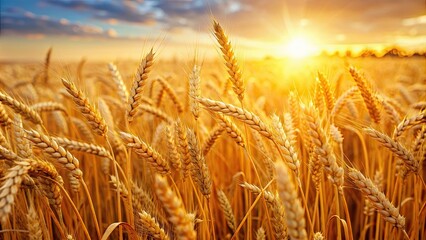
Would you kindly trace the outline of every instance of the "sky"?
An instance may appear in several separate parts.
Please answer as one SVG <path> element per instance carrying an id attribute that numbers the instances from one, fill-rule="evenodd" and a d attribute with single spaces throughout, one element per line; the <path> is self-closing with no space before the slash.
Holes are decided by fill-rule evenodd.
<path id="1" fill-rule="evenodd" d="M 49 47 L 53 47 L 53 56 L 63 60 L 78 60 L 84 57 L 92 60 L 140 59 L 152 46 L 164 58 L 192 59 L 195 54 L 205 58 L 218 56 L 218 52 L 212 31 L 212 19 L 217 19 L 224 27 L 239 55 L 244 58 L 261 58 L 267 56 L 279 57 L 290 53 L 299 48 L 312 48 L 312 52 L 349 48 L 357 49 L 366 47 L 379 48 L 392 45 L 396 45 L 412 49 L 424 50 L 426 43 L 426 0 L 420 0 L 275 0 L 141 0 L 135 1 L 121 0 L 1 0 L 0 61 L 41 60 Z"/>

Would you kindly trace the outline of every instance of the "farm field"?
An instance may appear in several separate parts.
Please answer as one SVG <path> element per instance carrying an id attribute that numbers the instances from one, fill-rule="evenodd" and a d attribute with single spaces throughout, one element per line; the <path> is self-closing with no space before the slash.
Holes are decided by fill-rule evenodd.
<path id="1" fill-rule="evenodd" d="M 292 61 L 275 59 L 244 62 L 241 88 L 232 82 L 225 66 L 220 60 L 200 64 L 164 61 L 149 51 L 140 64 L 134 62 L 57 64 L 52 57 L 46 63 L 1 64 L 2 138 L 2 154 L 1 212 L 4 239 L 21 239 L 29 236 L 50 239 L 120 238 L 189 239 L 294 239 L 337 239 L 380 239 L 424 236 L 425 214 L 425 193 L 423 162 L 425 155 L 425 101 L 426 63 L 424 58 L 312 58 L 294 67 Z"/>
<path id="2" fill-rule="evenodd" d="M 357 3 L 343 4 L 335 0 L 303 3 L 271 1 L 267 4 L 254 1 L 189 0 L 185 1 L 93 1 L 42 0 L 38 1 L 4 1 L 0 7 L 0 239 L 57 239 L 182 240 L 349 239 L 426 239 L 426 80 L 425 17 L 420 1 L 366 4 Z"/>

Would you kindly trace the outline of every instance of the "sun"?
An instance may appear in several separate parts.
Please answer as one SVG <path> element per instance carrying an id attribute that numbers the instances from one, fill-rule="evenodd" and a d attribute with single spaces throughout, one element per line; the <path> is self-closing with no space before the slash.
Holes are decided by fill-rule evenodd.
<path id="1" fill-rule="evenodd" d="M 313 45 L 309 40 L 304 37 L 299 36 L 293 38 L 285 44 L 284 54 L 289 57 L 298 59 L 307 57 L 313 55 L 315 49 Z"/>

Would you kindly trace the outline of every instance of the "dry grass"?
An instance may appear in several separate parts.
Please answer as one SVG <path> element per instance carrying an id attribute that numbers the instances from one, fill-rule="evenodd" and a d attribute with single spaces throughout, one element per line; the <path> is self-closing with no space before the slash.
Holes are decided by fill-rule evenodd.
<path id="1" fill-rule="evenodd" d="M 223 27 L 216 20 L 213 24 L 213 33 L 220 49 L 219 62 L 187 63 L 162 61 L 160 53 L 154 55 L 155 49 L 147 52 L 140 63 L 121 62 L 100 64 L 83 62 L 67 66 L 65 73 L 48 51 L 44 64 L 0 64 L 1 81 L 0 98 L 0 197 L 1 239 L 306 239 L 426 239 L 426 188 L 425 179 L 426 137 L 426 68 L 423 62 L 416 58 L 350 59 L 307 59 L 298 66 L 290 61 L 270 60 L 244 62 L 244 70 Z"/>

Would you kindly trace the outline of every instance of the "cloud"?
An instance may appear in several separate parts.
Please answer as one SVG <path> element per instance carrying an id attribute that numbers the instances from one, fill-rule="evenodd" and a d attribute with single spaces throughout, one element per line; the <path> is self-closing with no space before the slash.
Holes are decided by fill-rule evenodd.
<path id="1" fill-rule="evenodd" d="M 92 18 L 109 22 L 119 21 L 129 23 L 141 25 L 151 25 L 154 23 L 160 24 L 166 28 L 170 29 L 176 27 L 187 27 L 195 29 L 200 27 L 200 19 L 206 19 L 212 13 L 220 15 L 225 14 L 229 14 L 238 12 L 242 10 L 244 6 L 240 1 L 218 0 L 212 0 L 208 1 L 202 0 L 149 0 L 139 1 L 119 0 L 115 1 L 103 0 L 96 1 L 86 0 L 44 0 L 43 3 L 53 6 L 80 11 L 90 14 Z"/>
<path id="2" fill-rule="evenodd" d="M 54 6 L 70 9 L 77 11 L 82 11 L 87 12 L 92 15 L 92 17 L 97 19 L 109 21 L 119 20 L 120 21 L 141 24 L 150 23 L 157 18 L 160 13 L 148 3 L 140 3 L 129 1 L 96 1 L 74 0 L 44 0 L 44 3 L 48 3 L 49 5 Z"/>
<path id="3" fill-rule="evenodd" d="M 309 37 L 327 44 L 340 43 L 365 43 L 390 41 L 403 35 L 424 34 L 426 28 L 424 10 L 424 0 L 374 0 L 343 1 L 339 0 L 270 0 L 266 1 L 252 0 L 147 0 L 140 1 L 120 0 L 42 0 L 44 7 L 66 9 L 75 13 L 82 13 L 90 18 L 81 21 L 99 20 L 111 26 L 119 27 L 128 24 L 151 27 L 155 25 L 155 29 L 162 29 L 172 34 L 189 29 L 195 32 L 208 33 L 211 29 L 211 17 L 217 18 L 222 24 L 233 39 L 242 38 L 268 42 L 279 43 L 301 33 L 308 33 Z M 48 19 L 29 13 L 21 13 L 20 18 L 29 19 L 34 18 L 38 21 L 28 23 L 36 29 L 41 28 L 37 22 L 53 24 L 53 30 L 42 28 L 43 32 L 32 32 L 30 33 L 52 34 L 57 31 L 67 35 L 118 37 L 115 31 L 107 30 L 96 31 L 97 27 L 91 26 L 86 27 L 82 24 L 72 23 L 65 19 L 58 20 Z M 10 30 L 14 30 L 14 26 L 9 26 Z"/>
<path id="4" fill-rule="evenodd" d="M 1 22 L 1 27 L 2 33 L 18 35 L 23 35 L 33 39 L 40 39 L 47 35 L 71 36 L 76 37 L 106 38 L 115 38 L 118 34 L 112 29 L 106 30 L 106 31 L 101 28 L 95 26 L 85 25 L 77 23 L 72 23 L 68 20 L 64 18 L 58 19 L 52 19 L 47 16 L 40 15 L 35 15 L 34 13 L 17 8 L 10 8 L 3 12 L 2 11 Z"/>

